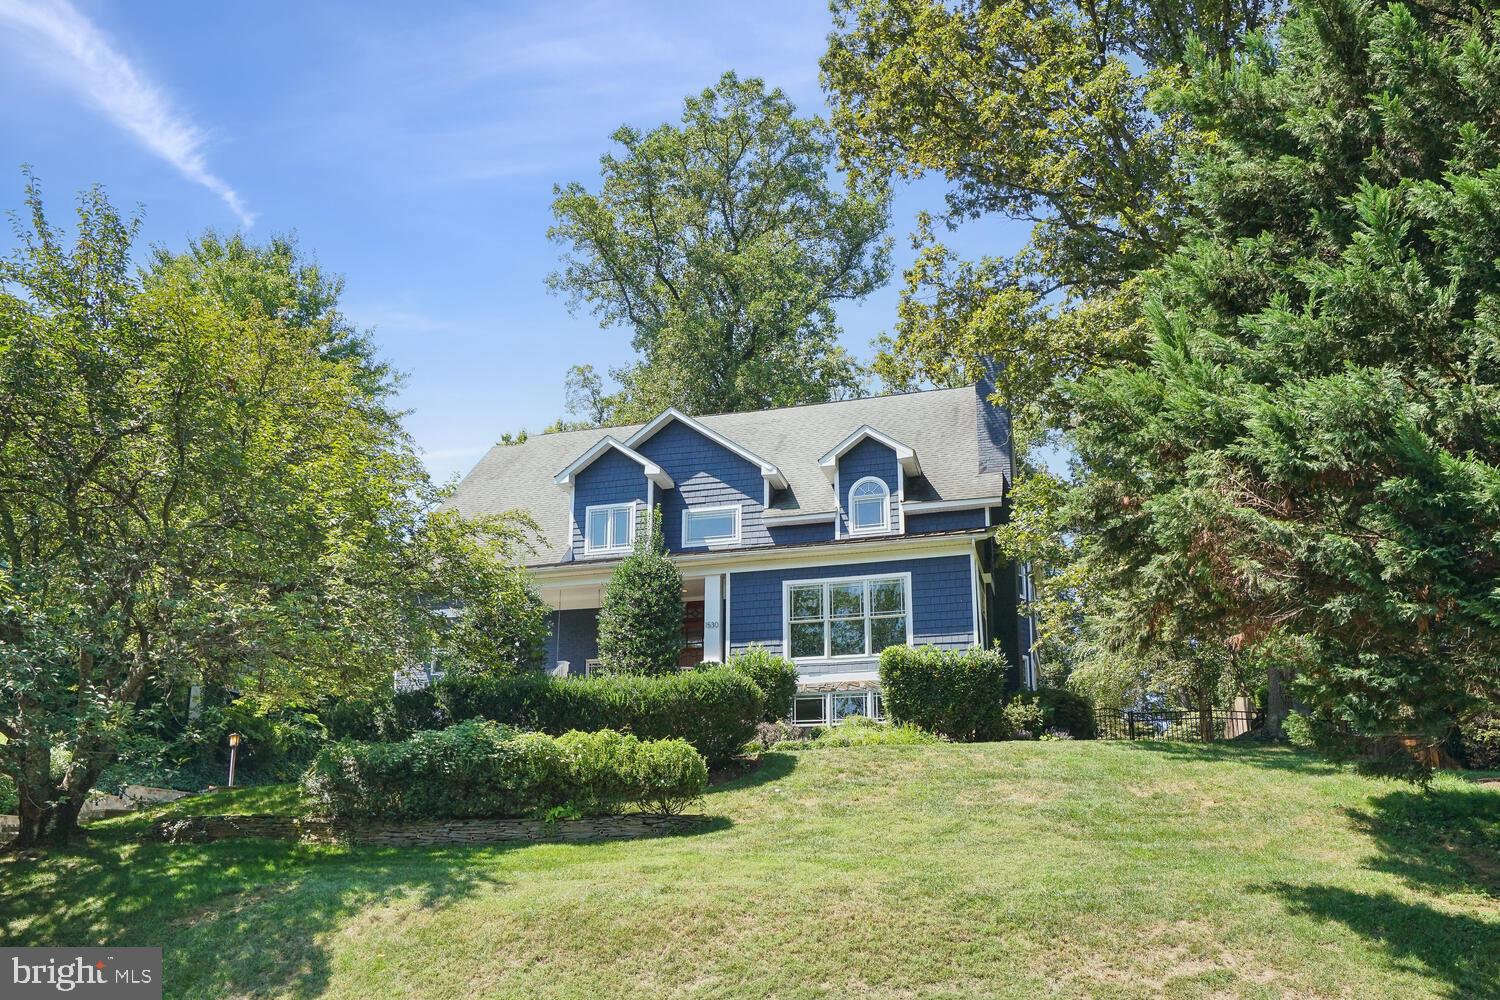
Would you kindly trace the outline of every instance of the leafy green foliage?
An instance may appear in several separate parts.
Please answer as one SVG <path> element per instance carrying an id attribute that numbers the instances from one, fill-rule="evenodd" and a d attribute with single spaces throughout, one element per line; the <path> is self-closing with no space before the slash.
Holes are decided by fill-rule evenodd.
<path id="1" fill-rule="evenodd" d="M 483 718 L 520 728 L 558 734 L 573 730 L 615 729 L 645 739 L 684 738 L 715 766 L 729 762 L 751 736 L 764 709 L 760 689 L 744 674 L 725 666 L 657 677 L 618 675 L 578 679 L 555 679 L 547 676 L 445 678 L 434 689 L 445 721 Z"/>
<path id="2" fill-rule="evenodd" d="M 394 377 L 337 309 L 341 282 L 306 261 L 286 239 L 261 246 L 208 234 L 180 253 L 157 250 L 142 271 L 131 262 L 136 223 L 120 217 L 97 188 L 81 197 L 73 243 L 48 221 L 34 180 L 27 187 L 28 227 L 18 227 L 16 250 L 0 266 L 0 557 L 0 764 L 21 793 L 21 843 L 68 837 L 87 793 L 138 722 L 135 710 L 148 690 L 206 682 L 305 704 L 320 696 L 368 691 L 401 664 L 428 659 L 442 629 L 431 608 L 458 604 L 495 613 L 489 583 L 514 580 L 511 557 L 532 529 L 523 518 L 492 518 L 477 526 L 432 510 L 440 501 L 393 409 Z M 56 749 L 70 757 L 59 776 L 49 766 Z M 467 632 L 493 635 L 494 613 Z"/>
<path id="3" fill-rule="evenodd" d="M 970 649 L 950 650 L 932 646 L 894 646 L 881 652 L 879 671 L 886 712 L 894 723 L 911 723 L 923 729 L 958 741 L 989 741 L 1009 738 L 1012 732 L 1004 711 L 1009 666 L 1001 650 Z"/>
<path id="4" fill-rule="evenodd" d="M 1165 101 L 1215 142 L 1197 162 L 1191 196 L 1198 218 L 1180 250 L 1150 276 L 1150 363 L 1092 377 L 1079 392 L 1079 450 L 1092 473 L 1078 500 L 1080 519 L 1096 536 L 1094 566 L 1120 598 L 1134 629 L 1175 645 L 1198 640 L 1228 650 L 1274 646 L 1298 672 L 1294 685 L 1321 745 L 1393 773 L 1424 774 L 1403 739 L 1437 748 L 1469 713 L 1500 700 L 1500 614 L 1500 375 L 1492 361 L 1500 347 L 1500 128 L 1490 110 L 1500 102 L 1500 57 L 1493 12 L 1459 20 L 1431 8 L 1330 0 L 1307 6 L 1283 27 L 1276 47 L 1257 45 L 1227 65 L 1203 59 Z"/>
<path id="5" fill-rule="evenodd" d="M 862 717 L 852 717 L 819 732 L 810 739 L 782 739 L 771 745 L 770 749 L 778 751 L 822 749 L 836 747 L 910 746 L 925 746 L 943 743 L 943 738 L 912 724 L 886 724 Z"/>
<path id="6" fill-rule="evenodd" d="M 762 721 L 773 723 L 786 718 L 797 689 L 797 669 L 794 663 L 759 645 L 753 645 L 743 652 L 730 656 L 726 665 L 747 675 L 762 692 L 764 704 Z"/>
<path id="7" fill-rule="evenodd" d="M 661 530 L 661 510 L 653 508 L 638 528 L 633 550 L 614 570 L 604 592 L 598 616 L 599 656 L 606 670 L 616 673 L 657 675 L 677 672 L 677 661 L 685 643 L 683 628 L 684 609 L 682 576 L 667 554 Z"/>
<path id="8" fill-rule="evenodd" d="M 1042 687 L 1036 693 L 1036 701 L 1043 714 L 1043 725 L 1045 730 L 1064 730 L 1074 739 L 1094 739 L 1097 735 L 1097 720 L 1093 703 L 1085 696 L 1069 689 L 1056 687 Z"/>
<path id="9" fill-rule="evenodd" d="M 632 736 L 609 732 L 570 732 L 556 739 L 540 733 L 521 733 L 490 722 L 475 720 L 424 732 L 398 743 L 338 743 L 325 748 L 307 769 L 303 789 L 325 815 L 347 821 L 439 818 L 601 815 L 618 812 L 631 803 L 662 814 L 676 814 L 701 796 L 707 784 L 707 768 L 701 756 L 682 740 L 642 742 Z"/>
<path id="10" fill-rule="evenodd" d="M 588 308 L 603 325 L 629 328 L 640 361 L 613 372 L 622 389 L 605 401 L 593 370 L 569 376 L 583 394 L 575 411 L 595 422 L 627 423 L 647 419 L 671 405 L 692 413 L 748 410 L 841 398 L 860 391 L 860 369 L 838 342 L 837 302 L 860 299 L 885 282 L 888 270 L 887 203 L 883 192 L 839 191 L 828 175 L 834 140 L 821 120 L 801 117 L 781 91 L 727 72 L 715 86 L 685 101 L 681 125 L 664 124 L 646 133 L 626 125 L 612 135 L 624 154 L 601 157 L 602 186 L 596 194 L 577 182 L 554 188 L 552 239 L 564 248 L 561 268 L 549 277 L 549 286 L 567 296 L 571 308 Z"/>

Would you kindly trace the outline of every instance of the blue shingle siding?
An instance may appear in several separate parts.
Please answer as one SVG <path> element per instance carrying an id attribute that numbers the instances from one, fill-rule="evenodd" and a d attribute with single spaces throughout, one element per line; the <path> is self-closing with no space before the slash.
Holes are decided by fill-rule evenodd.
<path id="1" fill-rule="evenodd" d="M 769 530 L 772 541 L 778 545 L 786 545 L 833 540 L 833 525 L 831 520 L 820 523 L 795 525 L 772 526 Z"/>
<path id="2" fill-rule="evenodd" d="M 552 611 L 549 622 L 550 634 L 548 642 L 549 666 L 561 661 L 568 661 L 570 666 L 569 674 L 584 674 L 587 660 L 598 658 L 598 637 L 597 608 Z"/>
<path id="3" fill-rule="evenodd" d="M 640 464 L 614 449 L 610 449 L 577 475 L 574 490 L 572 548 L 575 558 L 583 556 L 586 508 L 591 505 L 624 503 L 633 500 L 643 507 L 647 497 L 647 480 Z M 637 511 L 638 524 L 642 512 Z"/>
<path id="4" fill-rule="evenodd" d="M 741 506 L 741 544 L 745 546 L 770 545 L 773 541 L 762 520 L 764 484 L 759 467 L 681 423 L 673 421 L 639 446 L 638 451 L 658 464 L 675 482 L 675 489 L 657 491 L 658 503 L 662 511 L 664 535 L 670 551 L 681 551 L 682 513 L 684 506 L 711 506 L 737 504 Z M 702 551 L 701 546 L 687 551 Z"/>
<path id="5" fill-rule="evenodd" d="M 729 638 L 732 652 L 739 652 L 756 643 L 779 650 L 783 643 L 783 583 L 788 580 L 876 576 L 910 572 L 912 576 L 911 611 L 914 643 L 956 648 L 971 646 L 976 640 L 973 631 L 973 577 L 969 555 L 952 555 L 852 564 L 833 564 L 787 569 L 730 573 Z"/>
<path id="6" fill-rule="evenodd" d="M 915 534 L 983 527 L 985 523 L 985 511 L 981 508 L 970 510 L 949 511 L 919 514 L 907 514 L 905 526 L 907 534 Z"/>
<path id="7" fill-rule="evenodd" d="M 890 496 L 890 525 L 893 532 L 899 527 L 897 505 L 899 467 L 893 449 L 867 437 L 844 454 L 839 461 L 839 513 L 841 534 L 849 534 L 851 525 L 848 507 L 850 490 L 861 479 L 871 476 L 881 479 L 888 488 Z"/>

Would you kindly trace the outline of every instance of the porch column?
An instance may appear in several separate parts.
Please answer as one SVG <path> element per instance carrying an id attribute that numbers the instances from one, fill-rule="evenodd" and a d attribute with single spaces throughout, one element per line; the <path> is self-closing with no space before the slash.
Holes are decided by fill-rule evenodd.
<path id="1" fill-rule="evenodd" d="M 725 611 L 723 599 L 723 576 L 715 574 L 704 578 L 704 645 L 703 654 L 704 662 L 722 662 L 724 658 L 724 619 Z"/>

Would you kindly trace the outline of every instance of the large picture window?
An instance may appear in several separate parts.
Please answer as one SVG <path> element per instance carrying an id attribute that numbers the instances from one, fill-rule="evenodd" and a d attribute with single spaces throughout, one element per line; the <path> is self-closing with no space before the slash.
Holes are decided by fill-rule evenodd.
<path id="1" fill-rule="evenodd" d="M 789 657 L 795 660 L 871 657 L 890 646 L 907 644 L 909 640 L 908 575 L 891 577 L 787 583 L 786 643 Z"/>
<path id="2" fill-rule="evenodd" d="M 633 541 L 636 508 L 634 503 L 609 505 L 596 505 L 587 507 L 585 519 L 585 551 L 589 554 L 619 553 L 629 551 Z"/>

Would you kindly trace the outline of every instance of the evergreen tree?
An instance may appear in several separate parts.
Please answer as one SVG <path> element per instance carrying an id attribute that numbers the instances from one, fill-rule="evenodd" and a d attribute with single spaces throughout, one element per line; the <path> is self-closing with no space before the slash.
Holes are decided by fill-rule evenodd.
<path id="1" fill-rule="evenodd" d="M 1412 772 L 1409 738 L 1436 747 L 1465 716 L 1500 693 L 1500 227 L 1500 52 L 1492 13 L 1459 22 L 1447 6 L 1317 0 L 1284 25 L 1278 44 L 1258 43 L 1228 65 L 1202 58 L 1167 104 L 1215 142 L 1198 161 L 1190 196 L 1196 216 L 1182 248 L 1150 276 L 1151 362 L 1089 378 L 1077 395 L 1083 420 L 1075 438 L 1091 475 L 1076 501 L 1084 526 L 1094 533 L 1093 566 L 1134 609 L 1133 627 L 1143 635 L 1227 642 L 1230 648 L 1273 647 L 1299 664 L 1296 691 L 1309 707 L 1325 744 L 1388 770 Z"/>
<path id="2" fill-rule="evenodd" d="M 633 550 L 614 571 L 605 591 L 598 618 L 599 655 L 607 670 L 620 673 L 661 674 L 674 672 L 684 644 L 683 627 L 684 608 L 682 576 L 666 553 L 659 510 L 651 510 L 642 529 L 638 529 Z"/>

